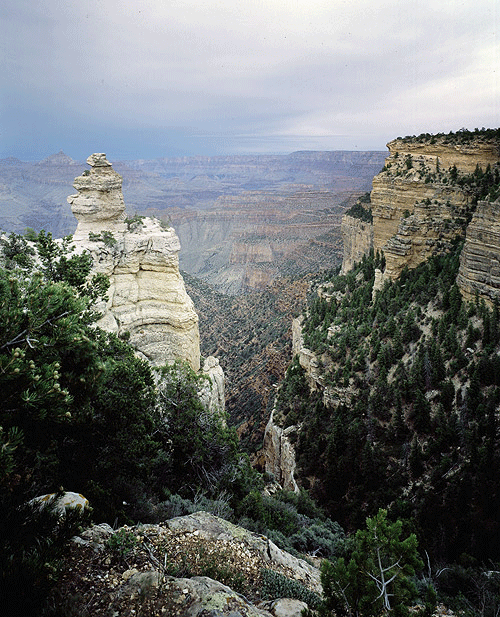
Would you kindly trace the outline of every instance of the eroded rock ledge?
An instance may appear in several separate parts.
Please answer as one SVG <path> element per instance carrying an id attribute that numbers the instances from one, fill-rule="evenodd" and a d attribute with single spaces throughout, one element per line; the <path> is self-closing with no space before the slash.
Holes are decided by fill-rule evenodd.
<path id="1" fill-rule="evenodd" d="M 446 253 L 457 238 L 466 238 L 457 282 L 465 298 L 471 299 L 477 294 L 490 304 L 500 297 L 499 244 L 499 206 L 485 201 L 475 205 L 474 193 L 467 184 L 459 182 L 461 176 L 475 173 L 476 169 L 497 169 L 500 161 L 500 147 L 498 140 L 479 137 L 467 143 L 452 143 L 445 137 L 436 137 L 422 142 L 405 139 L 396 139 L 387 144 L 390 153 L 381 172 L 374 178 L 371 199 L 373 225 L 345 216 L 342 225 L 344 255 L 341 273 L 346 273 L 371 250 L 383 253 L 386 263 L 384 272 L 378 271 L 374 287 L 374 293 L 383 286 L 384 281 L 397 279 L 405 267 L 414 268 L 434 255 Z"/>

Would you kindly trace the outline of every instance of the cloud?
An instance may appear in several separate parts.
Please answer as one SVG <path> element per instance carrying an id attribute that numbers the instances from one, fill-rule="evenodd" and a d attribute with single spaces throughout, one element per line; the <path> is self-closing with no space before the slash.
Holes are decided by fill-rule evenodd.
<path id="1" fill-rule="evenodd" d="M 410 4 L 394 0 L 371 1 L 361 0 L 263 0 L 245 3 L 223 0 L 60 0 L 6 0 L 0 14 L 2 33 L 0 45 L 4 59 L 1 113 L 10 124 L 10 138 L 29 139 L 28 130 L 43 116 L 50 124 L 68 127 L 85 124 L 89 135 L 107 129 L 110 140 L 114 130 L 133 135 L 132 127 L 158 133 L 190 127 L 189 141 L 197 131 L 208 145 L 210 135 L 225 136 L 225 142 L 236 144 L 239 136 L 262 136 L 264 148 L 283 142 L 284 149 L 295 140 L 343 135 L 357 143 L 363 135 L 381 142 L 417 125 L 423 131 L 439 131 L 441 125 L 457 122 L 450 129 L 498 124 L 498 49 L 496 0 L 450 1 L 416 0 Z"/>

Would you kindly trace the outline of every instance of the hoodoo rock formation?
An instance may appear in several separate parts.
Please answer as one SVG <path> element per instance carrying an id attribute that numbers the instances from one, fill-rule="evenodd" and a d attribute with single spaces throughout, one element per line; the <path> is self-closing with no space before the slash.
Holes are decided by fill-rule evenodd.
<path id="1" fill-rule="evenodd" d="M 73 238 L 78 251 L 89 251 L 94 261 L 94 271 L 106 274 L 110 280 L 108 300 L 98 325 L 106 330 L 129 336 L 131 344 L 155 365 L 160 365 L 179 359 L 187 360 L 196 372 L 200 367 L 198 318 L 193 304 L 185 289 L 178 265 L 180 243 L 174 230 L 151 218 L 127 219 L 122 191 L 122 179 L 107 160 L 105 154 L 93 154 L 86 160 L 91 169 L 75 179 L 74 186 L 78 193 L 67 198 L 79 223 Z"/>

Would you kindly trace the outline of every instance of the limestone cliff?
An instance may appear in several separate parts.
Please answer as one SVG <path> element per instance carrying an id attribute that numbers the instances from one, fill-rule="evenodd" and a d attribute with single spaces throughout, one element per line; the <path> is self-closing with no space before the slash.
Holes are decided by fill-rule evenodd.
<path id="1" fill-rule="evenodd" d="M 497 138 L 468 133 L 465 140 L 460 132 L 456 134 L 397 139 L 388 143 L 389 155 L 381 172 L 374 179 L 371 195 L 372 229 L 360 222 L 354 223 L 347 218 L 343 224 L 344 254 L 342 274 L 351 269 L 353 264 L 372 248 L 384 254 L 386 265 L 384 273 L 378 276 L 379 285 L 385 280 L 398 278 L 404 267 L 413 268 L 435 254 L 446 252 L 457 237 L 464 237 L 468 222 L 476 206 L 480 176 L 473 177 L 475 173 L 483 174 L 486 169 L 497 170 L 500 159 L 500 144 Z M 373 235 L 373 241 L 370 245 L 370 231 Z"/>
<path id="2" fill-rule="evenodd" d="M 461 255 L 459 272 L 457 278 L 457 283 L 465 299 L 473 300 L 476 293 L 490 305 L 500 299 L 500 199 L 493 202 L 480 201 L 467 230 L 465 243 Z"/>
<path id="3" fill-rule="evenodd" d="M 355 263 L 359 262 L 364 255 L 368 254 L 373 247 L 373 225 L 369 222 L 350 216 L 347 214 L 342 217 L 341 229 L 343 245 L 343 260 L 340 274 L 344 274 L 352 269 Z"/>
<path id="4" fill-rule="evenodd" d="M 119 335 L 129 333 L 131 344 L 155 365 L 161 365 L 179 358 L 187 360 L 196 372 L 200 367 L 198 318 L 191 300 L 186 291 L 178 267 L 179 241 L 173 229 L 163 227 L 158 220 L 146 218 L 127 224 L 123 197 L 121 189 L 122 177 L 112 169 L 104 154 L 94 154 L 87 159 L 91 169 L 75 179 L 74 185 L 78 193 L 67 198 L 79 223 L 73 238 L 78 251 L 88 250 L 94 259 L 94 271 L 106 274 L 110 280 L 109 298 L 98 325 Z"/>
<path id="5" fill-rule="evenodd" d="M 450 170 L 455 166 L 457 172 L 467 173 L 478 165 L 487 165 L 491 152 L 489 147 L 483 157 L 480 150 L 471 148 L 463 152 L 456 146 L 443 144 L 437 145 L 415 144 L 397 139 L 388 144 L 390 155 L 382 172 L 374 178 L 371 197 L 373 220 L 373 249 L 384 253 L 386 261 L 385 278 L 397 279 L 405 266 L 413 268 L 433 255 L 446 250 L 455 236 L 464 236 L 466 220 L 472 208 L 472 196 L 467 189 L 453 182 L 453 175 Z"/>

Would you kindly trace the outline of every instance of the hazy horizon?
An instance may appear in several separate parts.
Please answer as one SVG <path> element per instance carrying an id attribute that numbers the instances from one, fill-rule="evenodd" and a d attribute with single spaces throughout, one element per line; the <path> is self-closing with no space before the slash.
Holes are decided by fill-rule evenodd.
<path id="1" fill-rule="evenodd" d="M 478 0 L 473 3 L 455 0 L 416 0 L 411 5 L 395 0 L 261 0 L 257 3 L 237 3 L 226 0 L 75 0 L 59 1 L 5 0 L 0 11 L 0 48 L 2 52 L 0 104 L 0 158 L 11 156 L 27 161 L 40 160 L 61 150 L 76 160 L 84 160 L 91 152 L 106 152 L 110 160 L 150 159 L 173 156 L 252 154 L 286 154 L 302 150 L 339 151 L 383 151 L 387 142 L 398 136 L 500 126 L 498 11 L 496 0 Z"/>

